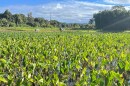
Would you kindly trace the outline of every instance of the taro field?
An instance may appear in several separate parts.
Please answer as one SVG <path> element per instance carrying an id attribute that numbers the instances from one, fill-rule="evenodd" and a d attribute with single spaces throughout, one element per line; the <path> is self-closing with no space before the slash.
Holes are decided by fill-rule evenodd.
<path id="1" fill-rule="evenodd" d="M 0 86 L 129 86 L 130 80 L 130 34 L 128 33 L 93 33 L 73 32 L 58 32 L 52 33 L 54 32 L 47 33 L 21 32 L 0 32 Z"/>

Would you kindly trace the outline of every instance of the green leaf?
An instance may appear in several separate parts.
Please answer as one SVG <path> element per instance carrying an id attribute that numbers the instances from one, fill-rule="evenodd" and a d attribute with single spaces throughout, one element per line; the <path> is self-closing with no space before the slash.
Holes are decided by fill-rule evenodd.
<path id="1" fill-rule="evenodd" d="M 55 56 L 52 58 L 56 61 L 59 59 L 57 58 L 59 57 Z"/>
<path id="2" fill-rule="evenodd" d="M 76 67 L 79 71 L 80 68 L 80 65 L 78 64 L 77 63 Z"/>
<path id="3" fill-rule="evenodd" d="M 0 82 L 3 81 L 1 82 L 7 83 L 7 80 L 5 78 L 1 77 L 0 78 Z"/>
<path id="4" fill-rule="evenodd" d="M 119 64 L 119 66 L 122 70 L 124 67 L 124 62 L 120 61 Z"/>
<path id="5" fill-rule="evenodd" d="M 42 83 L 43 83 L 43 79 L 40 79 L 39 82 Z"/>
<path id="6" fill-rule="evenodd" d="M 6 62 L 6 60 L 4 59 L 0 59 L 0 63 L 1 61 L 4 65 Z"/>
<path id="7" fill-rule="evenodd" d="M 128 61 L 126 61 L 125 64 L 125 69 L 126 71 L 130 70 L 130 65 Z"/>

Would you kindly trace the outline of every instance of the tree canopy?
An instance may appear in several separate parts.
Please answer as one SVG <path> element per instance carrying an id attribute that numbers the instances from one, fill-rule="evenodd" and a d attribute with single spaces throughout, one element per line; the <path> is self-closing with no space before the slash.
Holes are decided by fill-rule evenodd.
<path id="1" fill-rule="evenodd" d="M 124 6 L 114 6 L 109 10 L 107 10 L 101 11 L 93 15 L 93 16 L 95 20 L 95 24 L 97 29 L 107 30 L 108 31 L 113 31 L 111 30 L 116 31 L 121 31 L 130 29 L 130 11 L 127 11 Z"/>
<path id="2" fill-rule="evenodd" d="M 4 13 L 0 13 L 0 27 L 15 27 L 13 26 L 20 27 L 24 26 L 23 27 L 25 26 L 38 27 L 61 27 L 61 26 L 65 28 L 76 28 L 80 26 L 81 25 L 83 24 L 72 23 L 74 24 L 67 23 L 63 23 L 56 20 L 50 20 L 50 21 L 45 19 L 41 17 L 34 17 L 36 18 L 33 17 L 31 12 L 26 16 L 23 14 L 12 14 L 9 10 L 5 10 L 5 12 Z"/>

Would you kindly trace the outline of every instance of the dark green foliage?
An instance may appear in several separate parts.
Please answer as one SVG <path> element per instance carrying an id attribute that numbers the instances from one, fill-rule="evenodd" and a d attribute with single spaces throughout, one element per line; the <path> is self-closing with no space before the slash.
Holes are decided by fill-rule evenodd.
<path id="1" fill-rule="evenodd" d="M 25 24 L 27 20 L 24 14 L 15 14 L 14 16 L 13 14 L 15 24 L 18 26 L 21 24 Z"/>
<path id="2" fill-rule="evenodd" d="M 9 25 L 9 27 L 15 27 L 17 25 L 14 23 L 10 22 Z"/>
<path id="3" fill-rule="evenodd" d="M 0 22 L 0 26 L 4 27 L 9 26 L 9 24 L 6 18 L 2 18 Z"/>
<path id="4" fill-rule="evenodd" d="M 95 29 L 95 25 L 93 24 L 89 24 L 85 25 L 85 27 L 87 30 L 91 30 Z"/>
<path id="5" fill-rule="evenodd" d="M 48 27 L 49 22 L 43 18 L 38 17 L 40 18 L 35 18 L 34 21 L 34 26 L 39 27 Z"/>
<path id="6" fill-rule="evenodd" d="M 113 6 L 111 10 L 107 10 L 101 11 L 96 14 L 94 14 L 95 24 L 97 29 L 100 29 L 108 31 L 113 31 L 111 30 L 117 31 L 121 31 L 128 30 L 130 26 L 130 11 L 128 11 L 122 6 Z"/>
<path id="7" fill-rule="evenodd" d="M 9 21 L 12 21 L 12 16 L 11 12 L 8 11 L 10 10 L 6 10 L 3 14 L 3 18 L 5 18 Z"/>
<path id="8" fill-rule="evenodd" d="M 55 27 L 59 26 L 60 23 L 59 22 L 55 20 L 51 20 L 50 23 L 52 25 Z"/>

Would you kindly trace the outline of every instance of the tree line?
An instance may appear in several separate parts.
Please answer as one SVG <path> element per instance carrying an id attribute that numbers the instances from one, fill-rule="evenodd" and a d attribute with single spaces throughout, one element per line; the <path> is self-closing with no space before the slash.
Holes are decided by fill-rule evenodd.
<path id="1" fill-rule="evenodd" d="M 50 21 L 45 19 L 41 17 L 37 17 L 35 18 L 33 17 L 31 12 L 26 16 L 23 14 L 12 14 L 9 10 L 5 10 L 5 11 L 4 13 L 0 13 L 0 27 L 26 27 L 30 26 L 31 27 L 57 27 L 72 28 L 80 28 L 85 26 L 84 24 L 72 23 L 66 23 L 60 22 L 56 20 L 50 20 Z"/>
<path id="2" fill-rule="evenodd" d="M 99 12 L 93 15 L 93 17 L 95 21 L 95 25 L 97 29 L 101 29 L 107 31 L 120 31 L 129 30 L 130 28 L 130 10 L 126 10 L 124 6 L 114 6 L 109 10 L 99 11 Z"/>
<path id="3" fill-rule="evenodd" d="M 130 28 L 130 10 L 126 10 L 124 6 L 114 6 L 109 10 L 105 10 L 97 12 L 99 13 L 94 14 L 92 20 L 91 18 L 88 24 L 69 23 L 66 23 L 60 22 L 56 20 L 50 20 L 50 21 L 40 17 L 35 17 L 35 18 L 33 17 L 31 12 L 26 16 L 23 14 L 12 14 L 9 10 L 5 10 L 5 12 L 4 13 L 0 13 L 0 27 L 25 27 L 29 26 L 34 27 L 61 27 L 65 28 L 80 29 L 86 30 L 91 29 L 95 29 L 95 28 L 99 30 L 112 31 L 120 31 L 129 30 Z"/>

